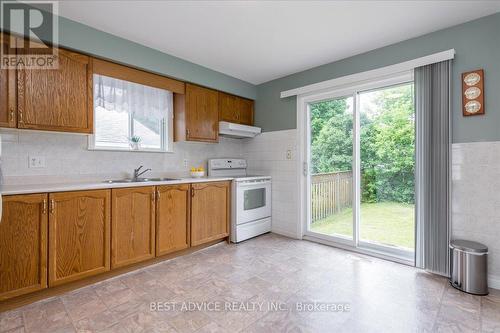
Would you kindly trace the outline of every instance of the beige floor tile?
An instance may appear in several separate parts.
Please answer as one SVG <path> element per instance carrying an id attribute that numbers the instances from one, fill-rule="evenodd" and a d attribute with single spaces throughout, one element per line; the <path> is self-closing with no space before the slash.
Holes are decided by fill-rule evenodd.
<path id="1" fill-rule="evenodd" d="M 11 310 L 13 311 L 9 311 L 1 313 L 0 314 L 0 332 L 4 332 L 12 330 L 21 327 L 25 326 L 24 325 L 23 315 L 21 310 Z"/>
<path id="2" fill-rule="evenodd" d="M 493 291 L 486 298 L 465 294 L 449 286 L 447 279 L 410 267 L 305 241 L 300 241 L 269 234 L 235 245 L 219 244 L 190 255 L 167 261 L 44 301 L 32 304 L 13 311 L 0 313 L 0 331 L 35 332 L 182 332 L 356 332 L 500 332 L 500 291 Z M 264 311 L 179 311 L 182 302 L 211 302 L 240 304 L 249 302 L 266 304 Z M 297 311 L 297 305 L 306 303 L 349 304 L 350 312 L 311 311 Z M 178 307 L 171 311 L 152 311 L 151 302 L 176 302 Z"/>
<path id="3" fill-rule="evenodd" d="M 23 312 L 23 316 L 25 324 L 25 328 L 30 332 L 70 332 L 74 330 L 71 319 L 66 310 L 60 298 L 56 298 L 44 302 L 40 302 L 29 305 Z"/>
<path id="4" fill-rule="evenodd" d="M 118 322 L 101 331 L 102 332 L 163 332 L 167 333 L 171 332 L 175 332 L 170 325 L 164 321 L 158 319 L 154 313 L 150 312 L 142 312 L 142 311 L 130 315 L 124 318 Z"/>
<path id="5" fill-rule="evenodd" d="M 109 310 L 114 317 L 119 321 L 126 317 L 136 313 L 150 310 L 150 302 L 151 302 L 148 298 L 142 297 L 135 297 L 126 302 L 114 307 L 109 308 Z"/>
<path id="6" fill-rule="evenodd" d="M 225 329 L 217 324 L 213 322 L 212 322 L 207 325 L 203 326 L 203 327 L 196 331 L 196 333 L 219 333 L 234 332 L 228 329 Z"/>
<path id="7" fill-rule="evenodd" d="M 24 327 L 25 326 L 21 326 L 7 331 L 4 332 L 11 333 L 25 333 L 26 331 Z"/>
<path id="8" fill-rule="evenodd" d="M 212 321 L 208 315 L 203 312 L 195 311 L 185 311 L 187 312 L 182 312 L 178 314 L 171 319 L 170 324 L 177 332 L 182 333 L 187 333 L 194 332 L 203 327 L 211 323 Z"/>
<path id="9" fill-rule="evenodd" d="M 106 310 L 101 312 L 79 320 L 75 322 L 74 327 L 80 332 L 93 332 L 103 330 L 111 326 L 117 322 L 115 316 L 108 310 Z"/>

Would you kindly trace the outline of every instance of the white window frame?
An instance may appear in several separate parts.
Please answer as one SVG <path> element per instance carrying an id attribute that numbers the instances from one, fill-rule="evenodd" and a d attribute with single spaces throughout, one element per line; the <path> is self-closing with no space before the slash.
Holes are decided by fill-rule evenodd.
<path id="1" fill-rule="evenodd" d="M 297 138 L 299 153 L 299 158 L 297 158 L 298 175 L 299 211 L 299 223 L 298 237 L 334 246 L 391 260 L 414 266 L 414 257 L 409 257 L 407 253 L 398 249 L 360 241 L 360 237 L 358 228 L 359 224 L 360 181 L 360 156 L 359 137 L 360 133 L 359 106 L 359 93 L 414 82 L 413 69 L 397 73 L 393 73 L 347 86 L 342 86 L 297 96 Z M 310 109 L 308 105 L 322 101 L 341 98 L 353 97 L 353 166 L 353 239 L 317 233 L 309 229 L 311 220 L 310 165 Z"/>
<path id="2" fill-rule="evenodd" d="M 114 147 L 106 147 L 96 146 L 95 141 L 95 134 L 88 135 L 88 150 L 99 151 L 111 151 L 134 152 L 144 152 L 167 153 L 174 153 L 173 147 L 174 137 L 174 109 L 173 111 L 174 104 L 172 98 L 172 104 L 168 111 L 168 115 L 164 118 L 160 126 L 161 126 L 160 138 L 161 140 L 161 149 L 147 148 L 140 148 L 137 150 L 130 147 L 126 148 Z M 96 127 L 96 108 L 93 103 L 93 133 L 95 133 Z M 129 126 L 133 129 L 133 118 L 129 115 Z"/>

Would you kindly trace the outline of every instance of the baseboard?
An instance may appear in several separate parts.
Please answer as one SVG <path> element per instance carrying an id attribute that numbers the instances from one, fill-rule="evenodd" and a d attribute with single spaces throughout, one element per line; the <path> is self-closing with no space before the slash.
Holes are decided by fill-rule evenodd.
<path id="1" fill-rule="evenodd" d="M 302 238 L 298 237 L 296 233 L 285 229 L 277 228 L 273 226 L 272 229 L 272 233 L 278 234 L 283 236 L 295 239 L 300 239 Z"/>
<path id="2" fill-rule="evenodd" d="M 499 289 L 500 291 L 500 276 L 490 275 L 488 275 L 488 287 L 494 289 Z"/>

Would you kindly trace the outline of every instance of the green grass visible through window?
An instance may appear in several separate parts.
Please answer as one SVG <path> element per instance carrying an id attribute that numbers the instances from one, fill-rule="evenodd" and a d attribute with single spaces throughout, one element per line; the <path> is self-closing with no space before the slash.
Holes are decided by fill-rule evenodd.
<path id="1" fill-rule="evenodd" d="M 369 241 L 406 248 L 414 250 L 414 205 L 394 202 L 381 202 L 377 203 L 361 203 L 360 232 L 360 236 L 361 240 Z M 311 231 L 329 235 L 338 234 L 352 237 L 352 209 L 348 208 L 341 212 L 315 222 L 311 226 Z"/>

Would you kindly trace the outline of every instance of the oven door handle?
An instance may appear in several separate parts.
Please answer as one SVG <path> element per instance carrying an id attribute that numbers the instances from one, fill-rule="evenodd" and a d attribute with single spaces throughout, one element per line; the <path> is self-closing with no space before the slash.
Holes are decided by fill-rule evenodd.
<path id="1" fill-rule="evenodd" d="M 273 182 L 270 180 L 265 180 L 267 181 L 248 182 L 240 182 L 236 185 L 239 187 L 259 186 L 264 185 L 270 184 Z"/>

